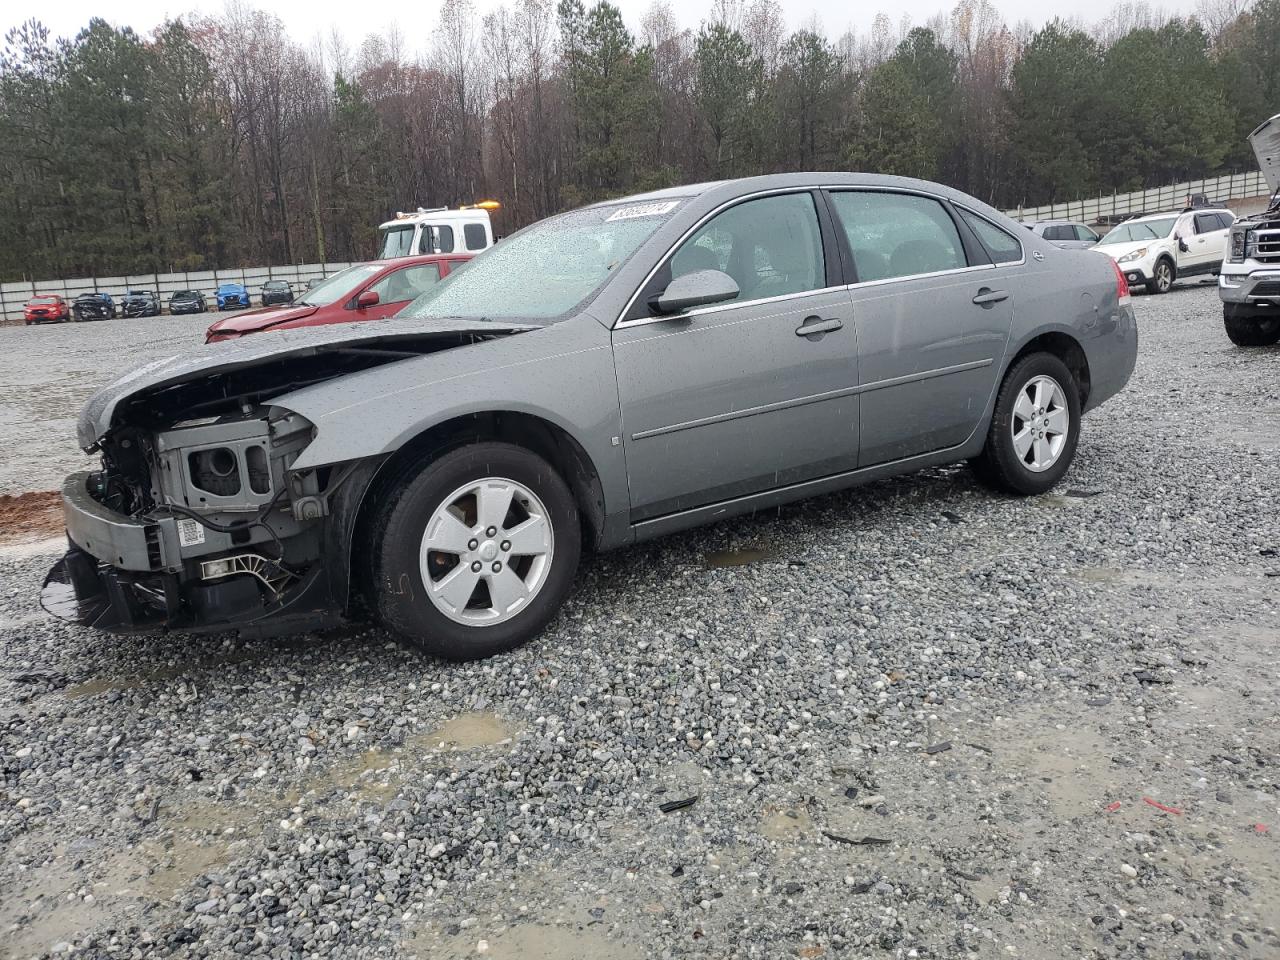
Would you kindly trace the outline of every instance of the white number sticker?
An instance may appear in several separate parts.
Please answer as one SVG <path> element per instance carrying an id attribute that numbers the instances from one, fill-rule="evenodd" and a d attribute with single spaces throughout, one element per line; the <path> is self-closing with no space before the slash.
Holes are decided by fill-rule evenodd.
<path id="1" fill-rule="evenodd" d="M 186 547 L 199 545 L 205 543 L 205 535 L 204 528 L 195 520 L 188 518 L 180 518 L 177 523 L 180 545 Z"/>
<path id="2" fill-rule="evenodd" d="M 632 205 L 620 208 L 607 218 L 605 222 L 610 222 L 644 217 L 661 215 L 669 212 L 678 205 L 680 201 L 666 201 Z"/>

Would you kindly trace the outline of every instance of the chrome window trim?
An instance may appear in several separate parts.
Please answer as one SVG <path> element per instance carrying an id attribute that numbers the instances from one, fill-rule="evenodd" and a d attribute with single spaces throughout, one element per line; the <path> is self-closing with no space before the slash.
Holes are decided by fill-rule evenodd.
<path id="1" fill-rule="evenodd" d="M 928 279 L 995 269 L 996 264 L 978 264 L 980 265 L 969 266 L 921 274 L 916 274 L 858 282 L 847 285 L 845 289 L 852 290 L 885 285 L 915 280 Z"/>
<path id="2" fill-rule="evenodd" d="M 647 317 L 629 321 L 624 319 L 631 310 L 642 291 L 646 288 L 653 277 L 689 237 L 713 218 L 728 208 L 750 200 L 775 195 L 808 193 L 825 188 L 814 185 L 800 187 L 792 186 L 754 192 L 727 200 L 706 214 L 681 235 L 656 262 L 629 298 L 613 324 L 613 329 L 632 328 L 652 323 L 694 317 L 702 314 L 770 302 L 780 302 L 788 299 L 845 289 L 841 286 L 815 289 L 773 297 L 719 304 L 674 314 L 656 317 Z M 821 223 L 815 204 L 815 222 Z M 824 249 L 824 269 L 826 252 Z"/>
<path id="3" fill-rule="evenodd" d="M 659 259 L 627 301 L 611 329 L 628 329 L 654 323 L 695 317 L 747 306 L 780 302 L 801 297 L 920 279 L 925 279 L 1004 267 L 1025 265 L 1027 256 L 1026 247 L 1016 236 L 972 208 L 943 196 L 918 189 L 895 186 L 835 184 L 777 188 L 748 194 L 726 201 L 706 214 L 679 237 Z M 1022 253 L 1021 259 L 1002 263 L 980 264 L 922 274 L 914 274 L 868 281 L 858 281 L 847 285 L 823 288 L 766 298 L 720 304 L 669 315 L 628 320 L 624 319 L 653 277 L 687 239 L 710 220 L 731 206 L 765 196 L 795 193 L 811 193 L 815 190 L 831 193 L 857 191 L 863 192 L 898 193 L 928 198 L 961 209 L 1012 236 Z M 838 222 L 832 225 L 840 229 Z"/>
<path id="4" fill-rule="evenodd" d="M 735 301 L 696 308 L 680 313 L 619 322 L 614 329 L 630 329 L 655 323 L 689 319 L 700 316 L 724 312 L 747 306 L 775 304 L 802 298 L 842 292 L 848 289 L 845 285 L 840 285 L 745 301 Z M 627 311 L 631 310 L 628 304 Z M 645 285 L 649 282 L 646 278 Z"/>

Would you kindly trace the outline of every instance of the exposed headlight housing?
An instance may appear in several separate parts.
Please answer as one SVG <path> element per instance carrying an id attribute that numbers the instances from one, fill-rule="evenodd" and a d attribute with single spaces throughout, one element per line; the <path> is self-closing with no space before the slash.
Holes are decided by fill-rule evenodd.
<path id="1" fill-rule="evenodd" d="M 1117 258 L 1119 263 L 1123 263 L 1132 262 L 1141 259 L 1146 256 L 1148 252 L 1148 248 L 1141 248 Z"/>
<path id="2" fill-rule="evenodd" d="M 1237 229 L 1232 229 L 1230 236 L 1230 245 L 1229 262 L 1243 262 L 1247 255 L 1249 227 L 1244 227 Z"/>

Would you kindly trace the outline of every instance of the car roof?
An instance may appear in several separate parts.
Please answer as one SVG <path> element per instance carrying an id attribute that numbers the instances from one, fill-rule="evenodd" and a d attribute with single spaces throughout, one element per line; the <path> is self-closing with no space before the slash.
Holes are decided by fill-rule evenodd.
<path id="1" fill-rule="evenodd" d="M 1083 225 L 1081 220 L 1060 219 L 1050 219 L 1034 221 L 1031 226 L 1054 225 L 1075 225 L 1079 224 Z"/>
<path id="2" fill-rule="evenodd" d="M 1181 216 L 1184 211 L 1170 211 L 1158 213 L 1146 214 L 1123 221 L 1120 225 L 1157 219 L 1162 219 Z"/>

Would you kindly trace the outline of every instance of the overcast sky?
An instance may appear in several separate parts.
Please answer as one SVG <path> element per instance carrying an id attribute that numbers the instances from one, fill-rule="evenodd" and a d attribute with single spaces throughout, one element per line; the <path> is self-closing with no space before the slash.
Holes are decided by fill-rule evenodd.
<path id="1" fill-rule="evenodd" d="M 409 53 L 425 52 L 428 36 L 437 19 L 440 3 L 436 0 L 365 4 L 330 0 L 262 0 L 250 4 L 275 13 L 283 21 L 294 40 L 304 43 L 326 36 L 335 26 L 353 48 L 370 32 L 384 32 L 394 21 L 400 27 Z M 105 6 L 93 0 L 54 0 L 48 7 L 18 0 L 7 4 L 0 21 L 5 29 L 33 16 L 40 18 L 56 35 L 72 36 L 96 14 L 118 25 L 127 25 L 144 34 L 166 18 L 195 11 L 214 14 L 223 8 L 223 0 L 195 0 L 189 3 L 172 0 L 132 0 L 127 4 Z M 867 32 L 877 12 L 883 9 L 896 24 L 905 13 L 917 24 L 954 4 L 949 0 L 896 0 L 855 5 L 845 0 L 781 0 L 790 29 L 807 24 L 816 13 L 829 37 L 835 38 L 851 26 L 858 35 Z M 1055 16 L 1076 17 L 1089 23 L 1106 17 L 1116 0 L 997 0 L 996 5 L 1011 26 L 1025 19 L 1037 27 Z M 711 0 L 679 0 L 672 4 L 682 24 L 695 28 L 711 9 Z M 614 0 L 634 29 L 653 0 Z M 1196 0 L 1159 0 L 1150 4 L 1174 13 L 1193 11 Z M 474 0 L 481 14 L 499 4 L 502 0 Z"/>

